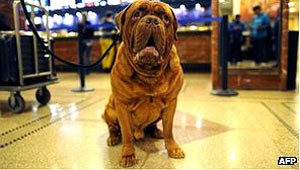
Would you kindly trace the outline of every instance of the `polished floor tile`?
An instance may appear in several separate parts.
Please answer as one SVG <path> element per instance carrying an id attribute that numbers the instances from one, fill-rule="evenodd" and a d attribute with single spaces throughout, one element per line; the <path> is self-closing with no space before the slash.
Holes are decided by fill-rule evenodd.
<path id="1" fill-rule="evenodd" d="M 299 105 L 297 92 L 263 91 L 239 91 L 239 97 L 218 97 L 210 95 L 211 89 L 211 79 L 209 74 L 186 74 L 184 87 L 179 96 L 173 131 L 176 139 L 185 152 L 186 158 L 181 160 L 169 159 L 162 140 L 147 139 L 135 143 L 138 162 L 133 168 L 158 169 L 209 169 L 213 168 L 240 169 L 260 169 L 264 168 L 273 169 L 280 169 L 285 168 L 298 169 L 298 164 L 291 166 L 277 166 L 278 156 L 290 156 L 299 158 L 298 138 L 299 134 L 298 127 L 298 111 Z M 35 90 L 21 92 L 26 101 L 26 110 L 21 114 L 13 114 L 8 111 L 7 105 L 8 92 L 0 92 L 0 169 L 118 169 L 123 168 L 118 165 L 122 146 L 109 147 L 105 144 L 108 133 L 106 125 L 100 117 L 107 102 L 111 90 L 109 74 L 92 74 L 87 77 L 87 86 L 95 88 L 95 91 L 87 93 L 74 93 L 70 90 L 79 86 L 79 81 L 76 74 L 68 73 L 58 73 L 60 83 L 49 87 L 52 97 L 51 101 L 48 105 L 43 107 L 38 105 L 34 98 Z"/>

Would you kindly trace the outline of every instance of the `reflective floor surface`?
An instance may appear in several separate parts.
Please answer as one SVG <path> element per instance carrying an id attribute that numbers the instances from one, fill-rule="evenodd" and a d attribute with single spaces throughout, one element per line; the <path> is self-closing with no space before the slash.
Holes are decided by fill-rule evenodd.
<path id="1" fill-rule="evenodd" d="M 285 168 L 291 168 L 298 169 L 298 164 L 291 166 L 277 165 L 279 156 L 285 156 L 298 157 L 298 110 L 299 106 L 298 99 L 298 92 L 258 91 L 239 91 L 240 95 L 236 97 L 218 97 L 210 95 L 211 89 L 211 78 L 209 74 L 186 74 L 184 87 L 180 93 L 173 130 L 175 137 L 185 152 L 186 158 L 181 160 L 169 159 L 162 140 L 147 139 L 135 143 L 138 162 L 133 168 L 158 169 L 186 169 L 237 168 L 241 169 L 262 168 L 278 169 Z M 96 88 L 94 92 L 84 93 L 73 93 L 71 90 L 79 85 L 78 76 L 74 73 L 58 73 L 60 83 L 49 87 L 52 97 L 51 102 L 46 106 L 40 107 L 34 98 L 35 90 L 21 92 L 26 101 L 26 111 L 21 114 L 9 113 L 7 105 L 8 92 L 0 92 L 0 169 L 18 169 L 22 168 L 33 169 L 113 169 L 123 168 L 118 165 L 121 152 L 121 145 L 109 147 L 105 144 L 108 133 L 106 125 L 100 117 L 107 102 L 111 90 L 110 85 L 110 78 L 108 74 L 92 74 L 87 77 L 87 86 Z"/>

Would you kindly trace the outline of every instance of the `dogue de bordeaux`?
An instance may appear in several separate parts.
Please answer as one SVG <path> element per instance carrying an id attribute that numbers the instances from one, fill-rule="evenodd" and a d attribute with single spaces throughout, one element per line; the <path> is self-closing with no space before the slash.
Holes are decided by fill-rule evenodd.
<path id="1" fill-rule="evenodd" d="M 156 138 L 164 139 L 166 147 L 169 157 L 178 159 L 186 157 L 183 151 L 178 145 L 174 139 L 172 130 L 174 114 L 176 109 L 177 99 L 178 94 L 182 87 L 183 83 L 183 73 L 174 43 L 177 38 L 177 20 L 170 6 L 162 2 L 151 0 L 138 0 L 131 4 L 117 15 L 116 19 L 116 23 L 121 35 L 122 41 L 119 47 L 115 63 L 112 69 L 111 76 L 112 93 L 104 112 L 103 117 L 108 126 L 109 132 L 109 136 L 106 143 L 110 146 L 114 146 L 122 142 L 122 152 L 120 165 L 124 167 L 130 167 L 137 163 L 134 145 L 134 140 L 141 140 L 146 135 Z M 157 122 L 162 119 L 163 131 L 157 128 Z"/>

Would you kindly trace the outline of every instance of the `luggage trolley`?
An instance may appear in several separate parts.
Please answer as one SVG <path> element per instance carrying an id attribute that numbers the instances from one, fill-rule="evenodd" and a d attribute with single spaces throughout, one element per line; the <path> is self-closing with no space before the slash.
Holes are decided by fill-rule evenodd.
<path id="1" fill-rule="evenodd" d="M 37 88 L 36 95 L 36 99 L 41 105 L 45 105 L 50 101 L 51 95 L 46 86 L 53 84 L 58 83 L 54 69 L 54 63 L 52 57 L 46 53 L 42 46 L 37 42 L 37 38 L 30 32 L 20 31 L 19 13 L 18 9 L 20 6 L 20 0 L 14 0 L 13 7 L 13 11 L 15 30 L 13 31 L 4 31 L 0 32 L 0 91 L 9 91 L 10 95 L 8 99 L 8 106 L 10 110 L 15 113 L 21 113 L 25 107 L 25 102 L 20 92 L 23 91 Z M 51 44 L 49 32 L 48 17 L 49 16 L 48 12 L 44 7 L 37 5 L 27 3 L 25 4 L 31 8 L 31 18 L 32 20 L 35 16 L 33 8 L 37 8 L 44 12 L 46 17 L 46 31 L 42 36 L 45 46 L 51 49 Z"/>

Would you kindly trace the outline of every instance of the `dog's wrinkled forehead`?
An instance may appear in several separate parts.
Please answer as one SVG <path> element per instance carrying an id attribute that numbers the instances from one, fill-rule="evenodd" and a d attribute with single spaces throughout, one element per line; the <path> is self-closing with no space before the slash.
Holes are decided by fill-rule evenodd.
<path id="1" fill-rule="evenodd" d="M 148 7 L 147 10 L 153 10 L 158 8 L 152 8 L 155 7 L 161 7 L 164 11 L 172 16 L 172 17 L 174 21 L 172 22 L 176 22 L 177 25 L 177 21 L 173 12 L 170 6 L 169 5 L 158 0 L 138 0 L 136 1 L 135 1 L 131 4 L 125 9 L 118 14 L 116 20 L 117 27 L 121 30 L 123 25 L 124 25 L 127 20 L 128 19 L 129 19 L 131 14 L 135 12 L 134 11 L 140 8 L 141 7 Z"/>
<path id="2" fill-rule="evenodd" d="M 126 9 L 123 16 L 122 17 L 122 24 L 124 24 L 126 19 L 126 14 L 131 13 L 136 10 L 141 8 L 149 10 L 153 10 L 153 7 L 162 7 L 160 8 L 168 11 L 164 11 L 168 13 L 173 12 L 169 9 L 172 8 L 168 5 L 159 1 L 160 0 L 139 0 L 134 2 L 126 8 Z"/>

